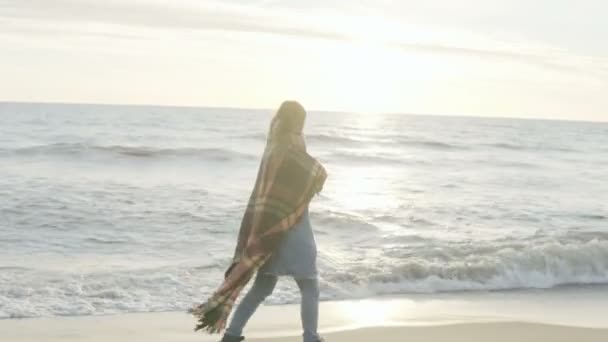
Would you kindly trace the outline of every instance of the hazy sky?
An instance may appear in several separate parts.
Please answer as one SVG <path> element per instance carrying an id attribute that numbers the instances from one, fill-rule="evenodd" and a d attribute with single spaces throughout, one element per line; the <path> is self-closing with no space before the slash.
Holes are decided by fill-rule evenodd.
<path id="1" fill-rule="evenodd" d="M 273 108 L 284 98 L 300 99 L 308 108 L 364 112 L 393 112 L 608 120 L 608 1 L 602 0 L 367 0 L 252 1 L 150 0 L 0 0 L 0 101 L 42 101 L 255 107 Z"/>

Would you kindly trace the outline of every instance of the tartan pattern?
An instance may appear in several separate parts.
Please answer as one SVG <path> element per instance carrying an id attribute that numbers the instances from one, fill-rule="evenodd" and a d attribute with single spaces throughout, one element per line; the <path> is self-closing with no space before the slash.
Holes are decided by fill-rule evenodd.
<path id="1" fill-rule="evenodd" d="M 286 233 L 290 229 L 299 221 L 313 196 L 322 190 L 327 174 L 322 165 L 308 154 L 302 144 L 292 143 L 285 147 L 281 147 L 270 140 L 260 166 L 257 179 L 240 227 L 239 236 L 232 263 L 226 272 L 223 284 L 206 302 L 193 308 L 191 312 L 199 321 L 194 331 L 203 329 L 210 333 L 219 333 L 225 329 L 226 322 L 234 304 L 240 293 L 260 267 L 267 261 Z"/>

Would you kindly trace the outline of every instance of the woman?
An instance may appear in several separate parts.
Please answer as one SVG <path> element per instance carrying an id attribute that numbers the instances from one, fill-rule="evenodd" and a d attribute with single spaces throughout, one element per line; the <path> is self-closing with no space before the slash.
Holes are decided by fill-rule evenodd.
<path id="1" fill-rule="evenodd" d="M 302 133 L 306 115 L 304 108 L 298 102 L 286 101 L 280 107 L 272 121 L 266 148 L 262 159 L 254 189 L 242 221 L 233 261 L 226 273 L 224 283 L 207 302 L 191 310 L 200 321 L 195 330 L 204 329 L 211 333 L 217 333 L 223 330 L 232 305 L 245 285 L 257 273 L 253 286 L 240 303 L 221 342 L 235 342 L 244 340 L 242 330 L 261 302 L 272 293 L 279 276 L 290 276 L 295 279 L 302 295 L 301 310 L 304 342 L 317 342 L 322 341 L 317 332 L 319 291 L 316 266 L 316 247 L 308 215 L 308 206 L 313 196 L 322 190 L 326 177 L 326 172 L 319 162 L 308 155 Z"/>

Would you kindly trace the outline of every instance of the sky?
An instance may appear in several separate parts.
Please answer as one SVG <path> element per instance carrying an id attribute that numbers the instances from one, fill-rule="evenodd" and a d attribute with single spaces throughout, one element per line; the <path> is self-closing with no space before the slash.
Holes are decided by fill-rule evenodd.
<path id="1" fill-rule="evenodd" d="M 284 99 L 297 99 L 310 109 L 373 113 L 391 112 L 425 114 L 519 117 L 608 121 L 608 0 L 401 0 L 349 0 L 229 0 L 225 1 L 175 0 L 0 0 L 0 101 L 59 102 L 274 108 Z"/>

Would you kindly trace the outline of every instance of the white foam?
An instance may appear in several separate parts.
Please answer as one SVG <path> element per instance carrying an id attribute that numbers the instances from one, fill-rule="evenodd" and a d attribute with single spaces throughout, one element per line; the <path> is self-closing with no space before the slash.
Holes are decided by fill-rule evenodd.
<path id="1" fill-rule="evenodd" d="M 548 288 L 569 284 L 608 284 L 608 241 L 595 239 L 586 241 L 532 243 L 526 246 L 486 248 L 486 254 L 472 254 L 462 258 L 463 250 L 451 260 L 429 257 L 425 258 L 415 257 L 368 260 L 366 264 L 348 264 L 330 263 L 322 256 L 320 268 L 323 299 L 343 299 L 369 297 L 387 294 L 422 293 L 464 291 L 520 289 L 527 288 Z M 202 300 L 215 289 L 221 278 L 221 268 L 174 267 L 167 266 L 157 269 L 125 270 L 97 272 L 89 274 L 17 269 L 5 269 L 0 278 L 0 317 L 5 318 L 68 315 L 108 314 L 125 312 L 182 311 L 190 307 L 193 302 Z M 300 297 L 293 281 L 282 281 L 269 301 L 273 304 L 293 303 Z M 450 251 L 446 249 L 439 254 L 449 255 Z"/>
<path id="2" fill-rule="evenodd" d="M 443 292 L 481 290 L 500 290 L 530 288 L 549 288 L 562 285 L 575 284 L 601 284 L 608 283 L 608 241 L 595 239 L 586 242 L 576 241 L 565 242 L 553 241 L 541 243 L 531 240 L 529 245 L 488 248 L 489 252 L 482 254 L 460 250 L 458 254 L 450 257 L 450 251 L 445 249 L 437 253 L 437 258 L 409 256 L 402 259 L 388 258 L 381 264 L 351 265 L 337 270 L 324 273 L 325 283 L 335 297 L 344 297 L 353 295 L 366 296 L 382 294 Z"/>

